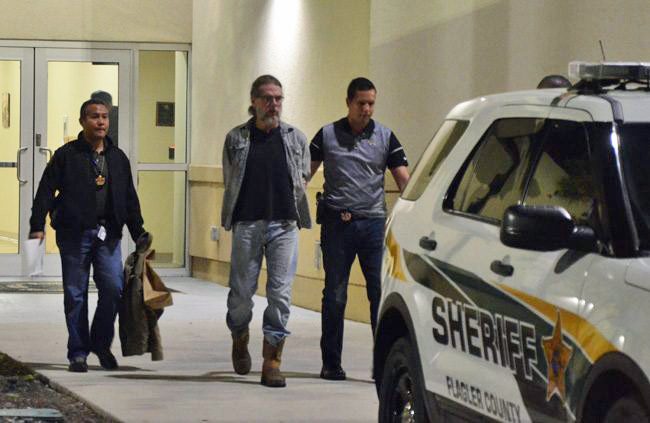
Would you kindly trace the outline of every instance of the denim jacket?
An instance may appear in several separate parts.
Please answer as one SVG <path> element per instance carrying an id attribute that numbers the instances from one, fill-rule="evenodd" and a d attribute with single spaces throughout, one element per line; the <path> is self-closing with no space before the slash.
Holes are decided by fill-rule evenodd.
<path id="1" fill-rule="evenodd" d="M 232 217 L 243 181 L 250 144 L 250 126 L 253 120 L 249 121 L 234 128 L 227 134 L 224 145 L 223 154 L 223 172 L 225 189 L 222 208 L 221 223 L 226 230 L 230 230 L 232 226 Z M 305 190 L 305 186 L 310 177 L 310 153 L 306 137 L 300 130 L 283 122 L 280 122 L 281 137 L 284 143 L 286 158 L 293 186 L 293 195 L 298 218 L 297 224 L 301 228 L 311 228 L 311 222 Z"/>

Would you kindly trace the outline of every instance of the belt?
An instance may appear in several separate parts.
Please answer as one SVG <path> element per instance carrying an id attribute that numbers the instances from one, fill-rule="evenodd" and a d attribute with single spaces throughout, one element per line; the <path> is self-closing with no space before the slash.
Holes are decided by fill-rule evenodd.
<path id="1" fill-rule="evenodd" d="M 362 215 L 356 214 L 351 211 L 347 209 L 334 209 L 326 206 L 325 211 L 327 216 L 334 219 L 338 219 L 344 222 L 348 222 L 366 219 L 369 217 Z"/>

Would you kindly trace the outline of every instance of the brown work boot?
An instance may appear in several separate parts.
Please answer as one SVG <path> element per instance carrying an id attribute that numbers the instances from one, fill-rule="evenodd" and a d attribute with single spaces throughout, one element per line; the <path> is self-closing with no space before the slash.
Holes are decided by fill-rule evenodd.
<path id="1" fill-rule="evenodd" d="M 281 356 L 284 343 L 284 339 L 276 346 L 274 346 L 264 339 L 263 344 L 263 356 L 264 360 L 262 369 L 261 384 L 270 387 L 285 387 L 286 385 L 285 378 L 280 371 Z"/>
<path id="2" fill-rule="evenodd" d="M 251 368 L 251 357 L 248 350 L 249 336 L 249 331 L 246 330 L 238 335 L 232 334 L 233 343 L 232 348 L 232 354 L 231 356 L 234 370 L 237 374 L 244 375 L 249 373 Z"/>

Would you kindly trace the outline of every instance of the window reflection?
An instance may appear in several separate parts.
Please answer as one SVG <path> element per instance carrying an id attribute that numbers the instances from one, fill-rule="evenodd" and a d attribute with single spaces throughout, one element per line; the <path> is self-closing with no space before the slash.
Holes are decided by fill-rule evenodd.
<path id="1" fill-rule="evenodd" d="M 566 209 L 579 224 L 587 224 L 592 210 L 595 195 L 585 128 L 580 123 L 565 121 L 554 121 L 544 143 L 543 148 L 526 195 L 525 204 L 530 205 L 547 205 L 560 206 Z"/>
<path id="2" fill-rule="evenodd" d="M 501 219 L 506 208 L 510 205 L 518 203 L 522 197 L 522 186 L 523 176 L 531 156 L 531 146 L 538 141 L 544 121 L 540 119 L 517 118 L 497 120 L 489 129 L 484 137 L 480 147 L 471 159 L 463 175 L 453 201 L 453 206 L 456 210 L 497 220 Z"/>

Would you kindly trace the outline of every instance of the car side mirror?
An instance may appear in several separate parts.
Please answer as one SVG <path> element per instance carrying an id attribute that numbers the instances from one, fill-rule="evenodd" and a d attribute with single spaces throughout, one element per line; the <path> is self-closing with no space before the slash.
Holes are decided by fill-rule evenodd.
<path id="1" fill-rule="evenodd" d="M 503 244 L 511 247 L 537 251 L 553 251 L 566 248 L 589 252 L 598 252 L 598 243 L 595 233 L 592 228 L 582 225 L 576 225 L 570 215 L 564 208 L 557 206 L 538 206 L 514 205 L 507 208 L 502 219 L 500 238 Z"/>

